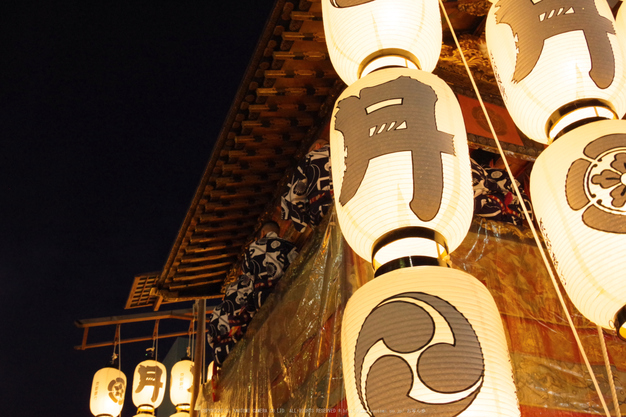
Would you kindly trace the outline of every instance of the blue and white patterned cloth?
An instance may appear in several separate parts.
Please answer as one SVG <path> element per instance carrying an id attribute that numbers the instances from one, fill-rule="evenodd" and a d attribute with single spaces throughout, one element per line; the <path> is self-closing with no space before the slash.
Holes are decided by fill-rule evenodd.
<path id="1" fill-rule="evenodd" d="M 505 170 L 493 168 L 483 167 L 471 159 L 474 196 L 474 214 L 478 216 L 495 220 L 510 223 L 519 226 L 523 224 L 525 217 L 517 196 L 515 194 L 512 182 Z M 532 206 L 530 200 L 521 187 L 519 182 L 516 180 L 524 201 L 529 210 L 532 221 Z"/>
<path id="2" fill-rule="evenodd" d="M 333 203 L 331 171 L 329 154 L 330 150 L 329 145 L 325 145 L 319 149 L 309 152 L 298 166 L 289 184 L 289 191 L 281 197 L 281 217 L 292 221 L 297 231 L 302 232 L 309 225 L 313 227 L 318 225 L 326 214 Z"/>
<path id="3" fill-rule="evenodd" d="M 297 250 L 293 244 L 281 238 L 274 232 L 270 232 L 263 238 L 252 243 L 246 252 L 242 268 L 243 274 L 234 282 L 227 287 L 224 298 L 221 304 L 215 307 L 208 324 L 208 342 L 217 365 L 221 366 L 228 355 L 238 341 L 243 337 L 254 314 L 263 304 L 288 267 L 297 255 Z"/>

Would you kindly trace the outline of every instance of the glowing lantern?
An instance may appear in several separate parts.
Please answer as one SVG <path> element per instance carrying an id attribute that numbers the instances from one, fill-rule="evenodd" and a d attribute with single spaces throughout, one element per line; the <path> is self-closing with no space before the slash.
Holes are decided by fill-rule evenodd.
<path id="1" fill-rule="evenodd" d="M 430 71 L 435 68 L 440 54 L 442 42 L 442 28 L 438 2 L 434 0 L 322 0 L 322 7 L 325 35 L 331 61 L 339 76 L 349 85 L 368 73 L 378 68 L 393 66 L 399 66 Z"/>
<path id="2" fill-rule="evenodd" d="M 94 375 L 91 392 L 90 401 L 90 409 L 93 415 L 97 417 L 103 417 L 107 416 L 114 417 L 118 416 L 122 411 L 126 389 L 126 376 L 119 369 L 111 367 L 106 367 L 101 369 Z"/>
<path id="3" fill-rule="evenodd" d="M 348 301 L 342 326 L 342 354 L 347 403 L 351 415 L 369 415 L 373 416 L 402 415 L 409 410 L 425 415 L 468 416 L 520 416 L 505 334 L 495 302 L 484 285 L 467 273 L 449 268 L 423 266 L 395 270 L 369 282 L 357 291 Z"/>
<path id="4" fill-rule="evenodd" d="M 432 74 L 423 71 L 400 68 L 378 70 L 346 88 L 337 101 L 331 121 L 330 136 L 336 209 L 342 232 L 353 250 L 363 258 L 374 263 L 375 267 L 392 262 L 411 262 L 411 256 L 425 256 L 436 259 L 444 257 L 447 250 L 453 251 L 464 238 L 471 222 L 473 211 L 473 198 L 468 147 L 461 109 L 454 94 L 444 81 Z"/>
<path id="5" fill-rule="evenodd" d="M 578 128 L 562 136 L 543 152 L 537 160 L 531 175 L 531 193 L 538 222 L 562 283 L 571 300 L 583 315 L 596 324 L 605 328 L 611 328 L 614 320 L 619 330 L 624 323 L 624 318 L 616 317 L 626 303 L 626 287 L 623 280 L 623 271 L 619 262 L 626 254 L 626 121 L 598 121 Z"/>
<path id="6" fill-rule="evenodd" d="M 160 405 L 163 400 L 166 387 L 167 372 L 165 366 L 158 361 L 149 359 L 139 363 L 135 369 L 133 380 L 133 387 L 132 396 L 133 402 L 138 409 L 139 414 L 154 414 L 154 410 Z"/>
<path id="7" fill-rule="evenodd" d="M 183 359 L 175 364 L 172 368 L 171 372 L 170 389 L 170 399 L 178 411 L 185 410 L 189 410 L 191 401 L 193 380 L 193 369 L 194 363 L 188 359 Z"/>
<path id="8" fill-rule="evenodd" d="M 626 111 L 626 74 L 622 49 L 617 37 L 612 12 L 606 0 L 574 0 L 546 1 L 492 0 L 493 4 L 487 18 L 486 31 L 487 42 L 495 75 L 508 110 L 518 127 L 530 138 L 545 144 L 574 127 L 595 120 L 621 118 Z"/>

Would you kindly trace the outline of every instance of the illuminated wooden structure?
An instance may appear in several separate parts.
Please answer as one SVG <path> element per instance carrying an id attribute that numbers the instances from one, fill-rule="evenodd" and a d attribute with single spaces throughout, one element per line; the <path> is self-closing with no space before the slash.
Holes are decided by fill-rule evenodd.
<path id="1" fill-rule="evenodd" d="M 161 304 L 203 298 L 221 298 L 223 285 L 233 279 L 232 270 L 245 244 L 252 240 L 253 234 L 268 213 L 277 205 L 288 174 L 320 130 L 326 127 L 334 102 L 345 86 L 333 69 L 328 56 L 319 1 L 277 0 L 224 124 L 191 205 L 163 269 L 160 273 L 142 274 L 135 279 L 125 308 L 148 307 L 158 310 Z M 461 0 L 444 3 L 464 47 L 484 98 L 500 122 L 498 134 L 511 134 L 519 139 L 503 144 L 507 153 L 523 162 L 535 160 L 542 148 L 517 132 L 512 124 L 506 125 L 506 115 L 484 48 L 484 20 L 491 2 L 485 0 Z M 466 124 L 469 117 L 474 128 L 468 130 L 469 147 L 492 151 L 496 149 L 493 139 L 474 132 L 481 132 L 482 115 L 474 109 L 478 106 L 458 54 L 453 47 L 448 29 L 444 26 L 444 43 L 440 60 L 434 73 L 446 80 L 456 94 L 460 95 Z"/>

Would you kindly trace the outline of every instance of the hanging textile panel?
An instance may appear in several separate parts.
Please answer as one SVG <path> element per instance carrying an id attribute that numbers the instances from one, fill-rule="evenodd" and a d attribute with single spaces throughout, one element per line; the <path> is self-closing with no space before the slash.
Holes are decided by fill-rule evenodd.
<path id="1" fill-rule="evenodd" d="M 347 416 L 341 368 L 340 327 L 342 311 L 350 295 L 373 277 L 371 266 L 352 252 L 343 241 L 333 215 L 329 215 L 312 236 L 270 298 L 251 323 L 246 335 L 229 356 L 214 390 L 210 383 L 205 385 L 198 409 L 203 411 L 202 416 Z M 480 279 L 493 295 L 501 315 L 507 338 L 522 417 L 580 417 L 603 414 L 601 405 L 579 353 L 536 246 L 524 229 L 498 222 L 476 218 L 466 239 L 452 255 L 454 266 Z M 609 408 L 613 408 L 596 327 L 575 311 L 570 304 L 579 332 Z M 616 337 L 607 336 L 606 341 L 622 413 L 626 412 L 626 344 L 619 342 Z"/>

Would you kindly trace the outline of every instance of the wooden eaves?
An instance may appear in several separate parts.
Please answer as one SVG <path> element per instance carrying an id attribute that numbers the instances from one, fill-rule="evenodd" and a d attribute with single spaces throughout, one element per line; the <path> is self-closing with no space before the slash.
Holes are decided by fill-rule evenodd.
<path id="1" fill-rule="evenodd" d="M 318 132 L 325 127 L 336 98 L 345 87 L 333 69 L 329 59 L 325 41 L 320 2 L 303 0 L 277 0 L 223 126 L 188 212 L 162 271 L 136 277 L 125 308 L 150 307 L 157 311 L 161 304 L 202 298 L 220 298 L 222 289 L 232 273 L 245 245 L 252 240 L 254 232 L 276 204 L 289 174 Z M 491 3 L 487 0 L 445 1 L 446 9 L 458 34 L 462 34 L 462 40 L 485 101 L 503 106 L 488 60 L 483 51 L 485 15 Z M 435 73 L 448 82 L 455 92 L 470 97 L 475 97 L 457 51 L 452 45 L 449 33 L 444 30 L 444 44 L 440 61 Z M 505 152 L 520 159 L 534 160 L 542 149 L 520 134 L 524 145 L 505 144 Z M 469 135 L 470 147 L 494 150 L 496 146 L 491 138 Z"/>

